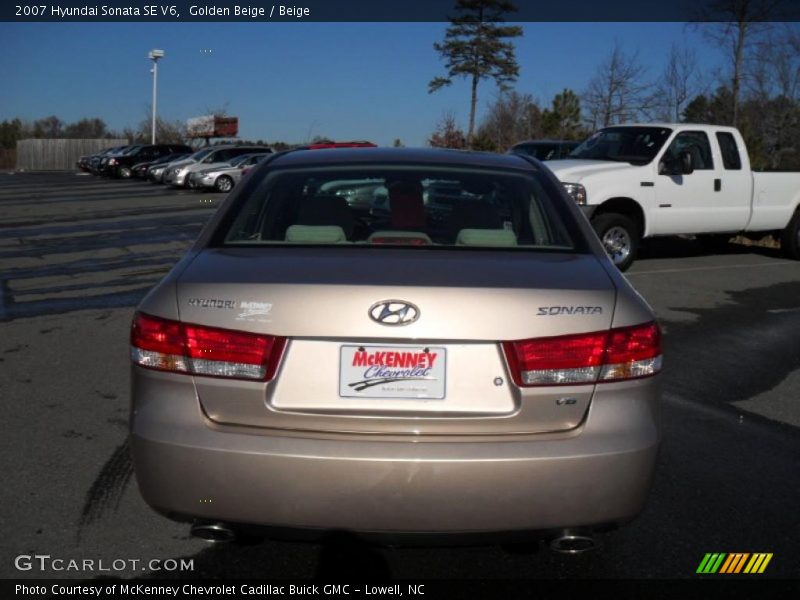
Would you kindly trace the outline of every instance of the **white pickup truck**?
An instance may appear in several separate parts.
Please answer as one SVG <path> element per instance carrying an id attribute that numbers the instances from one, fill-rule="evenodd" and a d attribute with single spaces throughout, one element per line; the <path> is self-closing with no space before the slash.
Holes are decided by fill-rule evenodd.
<path id="1" fill-rule="evenodd" d="M 752 172 L 744 140 L 736 128 L 706 125 L 657 123 L 613 126 L 598 131 L 572 152 L 567 159 L 546 162 L 549 167 L 589 218 L 614 263 L 623 271 L 635 260 L 640 240 L 646 237 L 691 234 L 709 240 L 725 240 L 735 234 L 752 232 L 778 234 L 785 255 L 800 261 L 800 173 Z"/>

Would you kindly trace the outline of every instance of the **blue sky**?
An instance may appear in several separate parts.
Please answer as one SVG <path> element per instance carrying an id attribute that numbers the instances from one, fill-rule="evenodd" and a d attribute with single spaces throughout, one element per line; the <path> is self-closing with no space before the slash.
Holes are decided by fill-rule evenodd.
<path id="1" fill-rule="evenodd" d="M 447 23 L 0 23 L 0 119 L 19 117 L 30 120 L 53 114 L 68 122 L 85 117 L 101 117 L 114 129 L 136 125 L 145 115 L 152 95 L 150 65 L 145 55 L 152 48 L 164 48 L 167 57 L 159 63 L 159 115 L 171 120 L 203 115 L 207 110 L 227 105 L 228 113 L 240 117 L 240 134 L 246 138 L 300 142 L 318 134 L 339 139 L 368 139 L 385 146 L 398 137 L 407 145 L 423 145 L 444 111 L 451 110 L 465 127 L 468 117 L 469 87 L 464 79 L 439 93 L 427 94 L 427 82 L 445 71 L 432 45 L 441 39 Z M 724 58 L 719 50 L 708 45 L 699 32 L 680 23 L 523 23 L 524 36 L 516 41 L 520 75 L 516 88 L 548 104 L 555 93 L 566 87 L 581 91 L 617 40 L 626 51 L 636 51 L 652 77 L 660 74 L 672 43 L 695 48 L 702 69 L 710 73 L 719 67 Z M 498 93 L 492 83 L 483 83 L 479 89 L 479 116 Z"/>

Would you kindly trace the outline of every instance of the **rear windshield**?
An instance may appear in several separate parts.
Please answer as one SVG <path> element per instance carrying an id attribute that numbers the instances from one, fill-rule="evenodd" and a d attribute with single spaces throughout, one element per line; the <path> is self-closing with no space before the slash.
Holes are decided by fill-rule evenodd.
<path id="1" fill-rule="evenodd" d="M 234 205 L 222 221 L 214 239 L 214 245 L 235 246 L 271 245 L 331 245 L 357 247 L 384 245 L 412 248 L 452 247 L 463 248 L 541 249 L 559 251 L 575 251 L 583 245 L 572 221 L 555 189 L 544 190 L 552 185 L 531 175 L 468 169 L 388 166 L 382 167 L 292 169 L 274 170 L 259 184 L 251 186 L 252 192 Z"/>

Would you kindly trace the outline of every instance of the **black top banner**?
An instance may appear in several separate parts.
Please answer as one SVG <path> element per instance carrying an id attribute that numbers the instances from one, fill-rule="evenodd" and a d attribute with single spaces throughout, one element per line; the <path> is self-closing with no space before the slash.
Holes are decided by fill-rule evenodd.
<path id="1" fill-rule="evenodd" d="M 0 593 L 4 599 L 21 598 L 34 599 L 79 598 L 149 600 L 229 599 L 306 600 L 343 598 L 349 600 L 381 600 L 400 597 L 413 600 L 495 600 L 598 597 L 611 597 L 620 600 L 656 600 L 698 598 L 705 600 L 767 600 L 797 597 L 800 587 L 799 581 L 775 580 L 710 581 L 706 580 L 429 580 L 375 582 L 365 572 L 365 581 L 346 581 L 339 579 L 332 581 L 260 580 L 218 580 L 197 581 L 152 579 L 142 580 L 105 579 L 88 581 L 43 579 L 37 580 L 3 580 L 0 584 Z"/>
<path id="2" fill-rule="evenodd" d="M 299 0 L 295 3 L 283 4 L 260 0 L 225 1 L 135 0 L 116 2 L 94 2 L 90 0 L 19 0 L 0 6 L 0 22 L 111 22 L 115 21 L 144 22 L 444 22 L 454 13 L 455 0 Z M 527 22 L 648 22 L 735 21 L 732 13 L 724 8 L 735 3 L 716 0 L 669 0 L 660 2 L 636 0 L 516 0 L 518 11 L 507 15 L 506 21 Z M 748 3 L 750 13 L 747 20 L 774 21 L 800 21 L 800 3 L 796 0 L 753 0 Z"/>

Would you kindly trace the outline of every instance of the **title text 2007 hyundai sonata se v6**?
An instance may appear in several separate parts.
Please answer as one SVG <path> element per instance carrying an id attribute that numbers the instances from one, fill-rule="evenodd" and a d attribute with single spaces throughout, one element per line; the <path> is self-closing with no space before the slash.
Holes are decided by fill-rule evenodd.
<path id="1" fill-rule="evenodd" d="M 661 335 L 650 308 L 611 264 L 587 222 L 544 166 L 526 157 L 428 149 L 336 149 L 291 151 L 269 157 L 228 197 L 187 255 L 139 305 L 130 333 L 133 370 L 131 441 L 136 476 L 144 499 L 155 509 L 175 519 L 194 521 L 197 535 L 221 539 L 244 527 L 305 534 L 339 530 L 382 536 L 469 534 L 498 539 L 509 533 L 553 540 L 556 549 L 575 550 L 591 546 L 592 533 L 622 524 L 641 512 L 651 483 L 658 444 L 657 375 L 661 367 Z"/>

